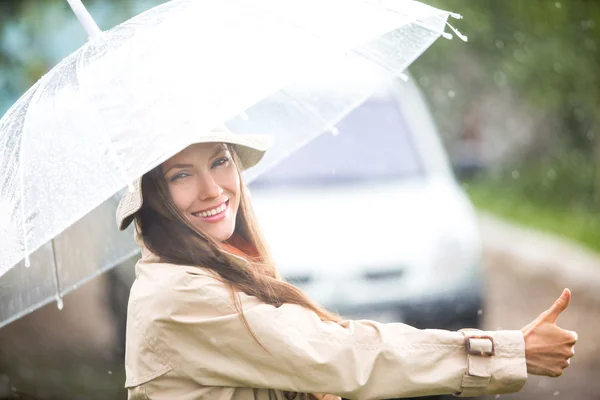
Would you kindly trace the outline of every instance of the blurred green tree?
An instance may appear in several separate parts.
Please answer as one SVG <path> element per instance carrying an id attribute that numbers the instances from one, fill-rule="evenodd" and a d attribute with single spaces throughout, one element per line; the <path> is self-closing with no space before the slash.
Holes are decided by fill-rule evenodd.
<path id="1" fill-rule="evenodd" d="M 457 41 L 443 45 L 437 44 L 417 61 L 414 68 L 418 75 L 436 76 L 443 66 L 448 66 L 458 87 L 473 85 L 468 76 L 459 76 L 457 60 L 467 54 L 475 58 L 485 71 L 485 80 L 490 88 L 507 86 L 527 103 L 559 123 L 556 130 L 545 133 L 554 135 L 552 148 L 523 161 L 524 172 L 531 175 L 530 180 L 524 179 L 523 191 L 528 195 L 546 202 L 549 195 L 554 196 L 557 202 L 566 206 L 573 202 L 584 203 L 596 210 L 600 210 L 600 143 L 600 61 L 599 46 L 600 2 L 589 0 L 558 1 L 554 0 L 518 0 L 508 1 L 486 0 L 429 0 L 432 5 L 457 11 L 464 16 L 464 21 L 450 21 L 470 37 L 467 44 Z M 455 108 L 458 113 L 470 103 L 477 102 L 481 90 L 470 88 Z M 546 125 L 540 125 L 539 129 L 547 129 Z"/>

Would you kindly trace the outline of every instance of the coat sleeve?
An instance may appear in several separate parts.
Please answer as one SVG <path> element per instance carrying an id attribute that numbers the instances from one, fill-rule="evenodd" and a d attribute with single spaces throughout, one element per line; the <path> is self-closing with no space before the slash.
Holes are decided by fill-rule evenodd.
<path id="1" fill-rule="evenodd" d="M 312 311 L 298 305 L 288 304 L 276 307 L 262 303 L 254 297 L 240 294 L 244 315 L 259 344 L 250 334 L 234 307 L 226 286 L 211 276 L 189 274 L 153 297 L 153 305 L 137 310 L 139 333 L 144 335 L 151 349 L 177 372 L 204 385 L 265 388 L 299 392 L 330 393 L 353 399 L 376 399 L 441 394 L 464 396 L 513 392 L 521 389 L 527 377 L 523 336 L 520 331 L 481 331 L 455 332 L 439 330 L 419 330 L 401 323 L 383 324 L 371 321 L 322 322 Z M 491 352 L 493 343 L 493 356 L 475 354 Z M 469 338 L 475 334 L 491 338 Z M 466 341 L 473 354 L 467 355 Z"/>

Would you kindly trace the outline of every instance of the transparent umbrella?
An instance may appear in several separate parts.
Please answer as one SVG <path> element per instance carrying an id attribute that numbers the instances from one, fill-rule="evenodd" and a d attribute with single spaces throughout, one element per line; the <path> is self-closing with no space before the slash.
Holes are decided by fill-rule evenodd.
<path id="1" fill-rule="evenodd" d="M 274 134 L 276 143 L 261 166 L 247 172 L 250 180 L 322 132 L 336 133 L 335 124 L 374 91 L 377 80 L 361 79 L 364 85 L 350 89 L 343 84 L 349 75 L 365 77 L 386 73 L 399 74 L 440 36 L 451 36 L 444 32 L 448 16 L 460 16 L 408 0 L 202 0 L 171 0 L 107 31 L 100 31 L 79 0 L 68 0 L 91 39 L 66 58 L 31 87 L 0 120 L 0 294 L 0 327 L 55 299 L 62 308 L 62 296 L 81 284 L 132 256 L 136 251 L 131 232 L 118 233 L 113 221 L 119 192 L 129 183 L 194 141 L 198 135 L 224 123 L 237 132 Z"/>

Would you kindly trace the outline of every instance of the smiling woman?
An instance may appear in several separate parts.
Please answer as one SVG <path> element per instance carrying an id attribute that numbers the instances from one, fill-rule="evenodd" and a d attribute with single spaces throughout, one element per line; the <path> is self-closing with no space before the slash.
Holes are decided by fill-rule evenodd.
<path id="1" fill-rule="evenodd" d="M 117 210 L 117 225 L 123 230 L 134 220 L 137 242 L 142 250 L 129 300 L 126 345 L 126 384 L 130 399 L 151 398 L 257 400 L 361 398 L 372 399 L 431 395 L 452 393 L 468 396 L 519 391 L 528 373 L 553 376 L 561 374 L 573 352 L 576 335 L 555 325 L 556 316 L 567 306 L 570 295 L 568 291 L 545 313 L 522 330 L 485 332 L 469 330 L 455 332 L 439 330 L 419 330 L 404 324 L 346 320 L 320 307 L 298 288 L 281 279 L 259 229 L 240 173 L 260 161 L 269 144 L 266 136 L 235 134 L 222 129 L 206 135 L 145 175 L 127 190 Z"/>

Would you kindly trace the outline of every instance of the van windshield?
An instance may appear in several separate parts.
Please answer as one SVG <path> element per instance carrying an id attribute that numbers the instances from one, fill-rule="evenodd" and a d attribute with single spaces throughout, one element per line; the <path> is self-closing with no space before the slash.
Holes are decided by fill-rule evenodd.
<path id="1" fill-rule="evenodd" d="M 379 98 L 368 100 L 356 109 L 338 124 L 339 134 L 335 135 L 329 133 L 323 134 L 251 182 L 250 187 L 298 186 L 342 184 L 368 181 L 423 177 L 425 173 L 421 160 L 412 139 L 416 132 L 410 132 L 401 109 L 392 98 Z"/>

